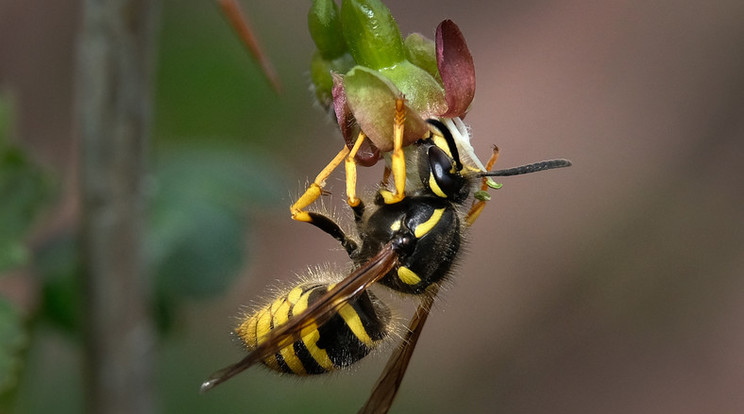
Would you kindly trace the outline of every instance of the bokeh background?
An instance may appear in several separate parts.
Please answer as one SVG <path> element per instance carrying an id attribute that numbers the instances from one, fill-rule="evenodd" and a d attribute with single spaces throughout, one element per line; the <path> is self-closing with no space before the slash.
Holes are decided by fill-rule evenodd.
<path id="1" fill-rule="evenodd" d="M 703 2 L 616 0 L 603 1 L 545 0 L 541 1 L 388 1 L 403 33 L 418 31 L 431 37 L 440 20 L 452 18 L 463 30 L 476 63 L 478 92 L 467 122 L 472 126 L 476 151 L 486 157 L 494 143 L 502 149 L 501 168 L 556 156 L 574 161 L 571 169 L 506 179 L 470 235 L 466 254 L 425 329 L 392 412 L 613 413 L 744 413 L 744 167 L 744 3 L 738 0 Z M 164 258 L 157 269 L 170 276 L 194 267 L 205 275 L 203 280 L 158 279 L 189 291 L 163 298 L 157 372 L 159 407 L 165 413 L 242 412 L 354 412 L 363 403 L 386 359 L 386 354 L 369 359 L 350 372 L 302 382 L 254 368 L 206 395 L 198 395 L 198 384 L 214 370 L 241 358 L 241 350 L 227 335 L 241 306 L 266 293 L 265 287 L 321 263 L 345 263 L 334 241 L 314 228 L 290 221 L 287 207 L 303 187 L 340 148 L 341 140 L 328 116 L 313 104 L 307 69 L 313 47 L 305 26 L 308 2 L 280 0 L 242 2 L 283 83 L 284 93 L 275 96 L 212 2 L 164 0 L 159 45 L 152 161 L 156 227 L 174 215 L 194 213 L 212 232 L 191 228 L 156 233 L 149 246 L 157 257 L 159 244 L 179 240 L 180 255 L 203 248 L 213 256 L 202 265 Z M 77 222 L 77 152 L 71 106 L 76 31 L 80 22 L 80 2 L 0 1 L 0 89 L 15 102 L 13 138 L 53 175 L 58 194 L 30 238 L 37 251 L 66 238 Z M 79 412 L 83 406 L 80 338 L 54 307 L 34 327 L 16 406 L 17 412 Z M 0 291 L 33 316 L 51 300 L 36 266 L 0 278 Z M 228 197 L 233 184 L 241 213 L 228 219 L 208 201 Z M 382 172 L 375 168 L 362 171 L 366 183 L 375 183 Z M 343 195 L 342 174 L 329 181 L 331 191 Z M 340 196 L 325 201 L 343 210 Z"/>

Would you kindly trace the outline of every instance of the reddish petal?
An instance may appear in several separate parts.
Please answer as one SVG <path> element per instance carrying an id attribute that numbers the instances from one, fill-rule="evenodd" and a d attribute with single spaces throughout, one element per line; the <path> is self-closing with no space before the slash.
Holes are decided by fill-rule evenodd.
<path id="1" fill-rule="evenodd" d="M 445 97 L 448 107 L 447 111 L 439 116 L 446 117 L 455 117 L 464 115 L 473 99 L 475 92 L 475 70 L 473 60 L 463 35 L 456 24 L 450 20 L 445 20 L 437 27 L 436 36 L 437 65 L 443 82 L 445 93 Z"/>
<path id="2" fill-rule="evenodd" d="M 374 165 L 382 158 L 379 149 L 367 138 L 362 144 L 355 157 L 355 159 L 360 166 L 368 167 Z"/>
<path id="3" fill-rule="evenodd" d="M 332 73 L 333 85 L 332 91 L 333 103 L 333 107 L 340 130 L 347 145 L 352 145 L 355 138 L 354 130 L 356 126 L 356 122 L 348 105 L 342 76 L 336 73 Z"/>

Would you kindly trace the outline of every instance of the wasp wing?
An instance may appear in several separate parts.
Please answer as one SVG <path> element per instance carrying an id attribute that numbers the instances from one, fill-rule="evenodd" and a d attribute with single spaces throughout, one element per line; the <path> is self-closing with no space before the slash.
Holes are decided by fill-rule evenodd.
<path id="1" fill-rule="evenodd" d="M 363 414 L 386 414 L 390 408 L 397 393 L 424 325 L 426 321 L 435 297 L 438 292 L 438 285 L 432 285 L 418 307 L 409 325 L 407 335 L 401 344 L 390 357 L 382 373 L 374 387 L 368 400 L 358 413 Z"/>
<path id="2" fill-rule="evenodd" d="M 347 303 L 355 299 L 372 284 L 378 281 L 397 265 L 398 255 L 392 243 L 388 243 L 371 259 L 344 279 L 313 303 L 303 312 L 291 318 L 284 324 L 273 329 L 266 338 L 261 341 L 256 348 L 240 361 L 214 373 L 201 385 L 201 392 L 205 392 L 243 371 L 253 365 L 278 352 L 301 338 L 303 329 L 311 325 L 321 326 L 334 315 Z"/>

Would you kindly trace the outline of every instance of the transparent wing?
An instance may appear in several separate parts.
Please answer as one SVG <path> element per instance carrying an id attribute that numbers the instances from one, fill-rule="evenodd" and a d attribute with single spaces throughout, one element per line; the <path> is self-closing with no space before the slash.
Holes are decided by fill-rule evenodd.
<path id="1" fill-rule="evenodd" d="M 417 342 L 428 316 L 438 290 L 438 285 L 432 285 L 418 307 L 408 327 L 408 333 L 401 344 L 390 357 L 382 373 L 374 387 L 369 398 L 363 407 L 359 410 L 358 414 L 386 414 L 390 408 L 397 393 L 408 366 Z"/>

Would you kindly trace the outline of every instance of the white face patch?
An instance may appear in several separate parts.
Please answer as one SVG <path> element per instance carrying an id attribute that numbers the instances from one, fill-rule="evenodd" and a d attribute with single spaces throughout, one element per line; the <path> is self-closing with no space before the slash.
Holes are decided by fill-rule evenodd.
<path id="1" fill-rule="evenodd" d="M 459 117 L 454 118 L 443 118 L 442 121 L 450 131 L 453 137 L 458 150 L 461 154 L 461 160 L 467 167 L 481 171 L 486 171 L 484 164 L 480 160 L 475 153 L 470 141 L 470 135 L 467 127 Z"/>

